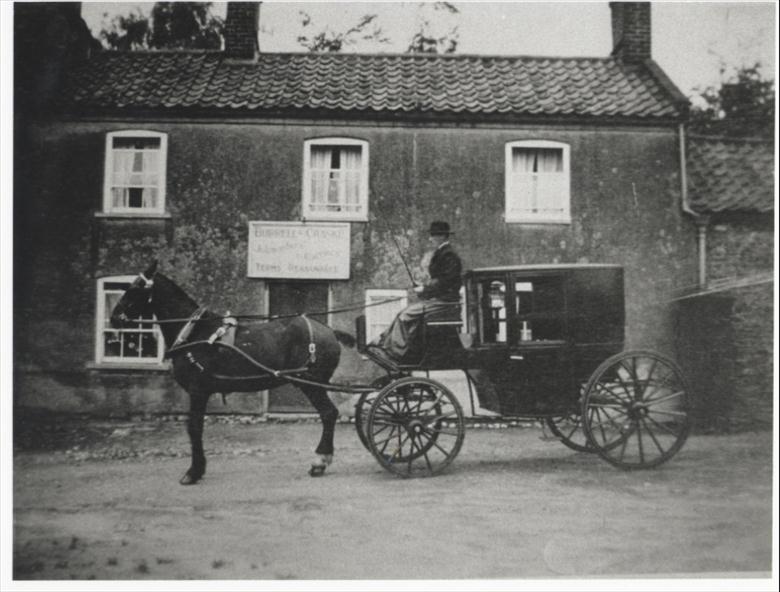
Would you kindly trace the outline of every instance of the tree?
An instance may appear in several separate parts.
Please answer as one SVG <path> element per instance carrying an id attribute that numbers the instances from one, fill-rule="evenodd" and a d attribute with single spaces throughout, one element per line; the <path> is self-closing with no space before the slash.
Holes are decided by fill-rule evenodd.
<path id="1" fill-rule="evenodd" d="M 763 78 L 760 62 L 738 68 L 733 75 L 721 82 L 720 86 L 710 86 L 703 89 L 696 89 L 700 105 L 695 105 L 691 111 L 692 129 L 702 133 L 719 133 L 727 135 L 774 135 L 775 103 L 774 81 Z M 721 65 L 721 75 L 725 75 L 726 67 Z"/>
<path id="2" fill-rule="evenodd" d="M 353 45 L 360 41 L 367 42 L 374 42 L 383 44 L 389 41 L 384 35 L 381 28 L 376 25 L 377 14 L 366 14 L 355 25 L 343 32 L 336 32 L 327 28 L 323 31 L 312 35 L 303 34 L 298 36 L 297 42 L 311 52 L 339 52 L 346 46 Z M 299 11 L 302 25 L 305 29 L 313 24 L 310 15 L 303 11 Z"/>
<path id="3" fill-rule="evenodd" d="M 139 9 L 125 16 L 120 15 L 113 18 L 108 26 L 104 26 L 100 33 L 100 37 L 106 47 L 118 50 L 159 49 L 220 49 L 222 45 L 224 21 L 211 13 L 212 2 L 156 2 L 147 18 Z"/>
<path id="4" fill-rule="evenodd" d="M 459 38 L 458 26 L 454 26 L 442 32 L 436 33 L 430 17 L 425 17 L 425 12 L 429 11 L 431 6 L 434 12 L 445 13 L 452 15 L 459 14 L 459 10 L 452 4 L 448 2 L 436 2 L 432 3 L 419 3 L 418 8 L 420 15 L 417 30 L 413 36 L 407 48 L 407 53 L 454 53 L 457 49 Z M 437 21 L 442 14 L 438 14 Z"/>

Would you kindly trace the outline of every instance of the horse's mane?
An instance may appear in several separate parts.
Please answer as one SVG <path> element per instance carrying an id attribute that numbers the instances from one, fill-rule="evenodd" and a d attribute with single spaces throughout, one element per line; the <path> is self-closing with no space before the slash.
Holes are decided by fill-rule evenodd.
<path id="1" fill-rule="evenodd" d="M 198 307 L 198 303 L 193 299 L 180 287 L 172 280 L 162 273 L 158 271 L 154 277 L 154 281 L 163 285 L 164 288 L 169 291 L 172 297 L 183 300 L 195 307 Z"/>

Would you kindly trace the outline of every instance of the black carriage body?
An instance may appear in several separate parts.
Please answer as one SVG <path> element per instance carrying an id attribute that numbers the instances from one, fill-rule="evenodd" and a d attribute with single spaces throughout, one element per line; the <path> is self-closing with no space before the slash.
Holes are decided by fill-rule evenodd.
<path id="1" fill-rule="evenodd" d="M 459 451 L 464 435 L 463 414 L 454 393 L 428 377 L 411 376 L 415 370 L 457 369 L 466 371 L 482 408 L 509 417 L 543 419 L 553 434 L 567 446 L 580 452 L 594 452 L 613 465 L 626 470 L 657 467 L 679 451 L 691 430 L 689 390 L 681 369 L 669 358 L 648 350 L 623 351 L 625 322 L 623 269 L 617 265 L 574 264 L 494 267 L 470 270 L 465 276 L 465 295 L 460 318 L 426 319 L 420 363 L 394 368 L 406 377 L 394 378 L 392 372 L 381 391 L 363 394 L 356 408 L 356 426 L 362 440 L 384 468 L 405 477 L 436 473 L 448 465 Z"/>
<path id="2" fill-rule="evenodd" d="M 465 277 L 466 300 L 464 310 L 467 336 L 460 367 L 469 369 L 469 374 L 474 381 L 481 407 L 505 416 L 545 416 L 577 411 L 582 386 L 602 361 L 623 349 L 625 317 L 622 267 L 614 265 L 575 264 L 569 265 L 532 265 L 480 268 L 469 271 Z"/>

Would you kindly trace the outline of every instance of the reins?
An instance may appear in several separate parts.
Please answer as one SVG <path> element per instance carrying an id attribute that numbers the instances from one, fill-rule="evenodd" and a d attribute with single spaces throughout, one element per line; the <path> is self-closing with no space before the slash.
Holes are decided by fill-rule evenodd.
<path id="1" fill-rule="evenodd" d="M 208 320 L 223 320 L 229 318 L 233 318 L 238 320 L 263 321 L 277 320 L 301 316 L 301 313 L 290 313 L 281 315 L 241 314 L 234 314 L 218 315 L 212 316 L 207 319 L 198 319 L 197 322 Z M 310 316 L 315 316 L 344 313 L 356 310 L 360 310 L 402 300 L 406 297 L 395 297 L 381 300 L 367 304 L 361 303 L 341 308 L 333 309 L 328 309 L 323 311 L 307 312 L 306 314 Z M 183 317 L 162 320 L 140 319 L 134 319 L 130 322 L 142 324 L 156 324 L 160 325 L 165 324 L 187 322 L 192 320 L 192 317 Z"/>
<path id="2" fill-rule="evenodd" d="M 252 365 L 266 373 L 259 375 L 237 376 L 230 376 L 211 373 L 214 378 L 220 380 L 253 380 L 265 378 L 271 375 L 291 382 L 321 387 L 336 391 L 353 393 L 357 394 L 376 391 L 376 388 L 333 384 L 325 384 L 301 378 L 294 375 L 309 371 L 309 367 L 302 367 L 293 369 L 279 370 L 268 367 L 233 345 L 217 341 L 212 343 L 206 339 L 182 344 L 169 349 L 164 356 L 168 357 L 202 345 L 212 346 L 217 345 L 237 353 Z"/>

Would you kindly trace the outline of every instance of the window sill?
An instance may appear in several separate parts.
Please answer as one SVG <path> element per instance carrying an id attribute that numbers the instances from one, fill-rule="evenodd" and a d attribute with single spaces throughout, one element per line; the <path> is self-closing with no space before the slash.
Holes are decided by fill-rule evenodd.
<path id="1" fill-rule="evenodd" d="M 303 217 L 303 221 L 308 222 L 367 222 L 368 220 L 367 216 L 363 215 L 331 215 L 316 214 Z"/>
<path id="2" fill-rule="evenodd" d="M 116 219 L 170 219 L 172 218 L 171 214 L 167 212 L 160 213 L 144 212 L 132 213 L 126 212 L 103 212 L 102 211 L 93 213 L 95 218 Z"/>
<path id="3" fill-rule="evenodd" d="M 143 363 L 100 362 L 88 362 L 85 366 L 87 370 L 91 370 L 103 372 L 115 372 L 119 373 L 128 372 L 161 373 L 170 371 L 170 363 L 168 362 L 141 364 Z"/>
<path id="4" fill-rule="evenodd" d="M 504 220 L 508 224 L 542 225 L 571 225 L 571 218 L 512 218 Z"/>

